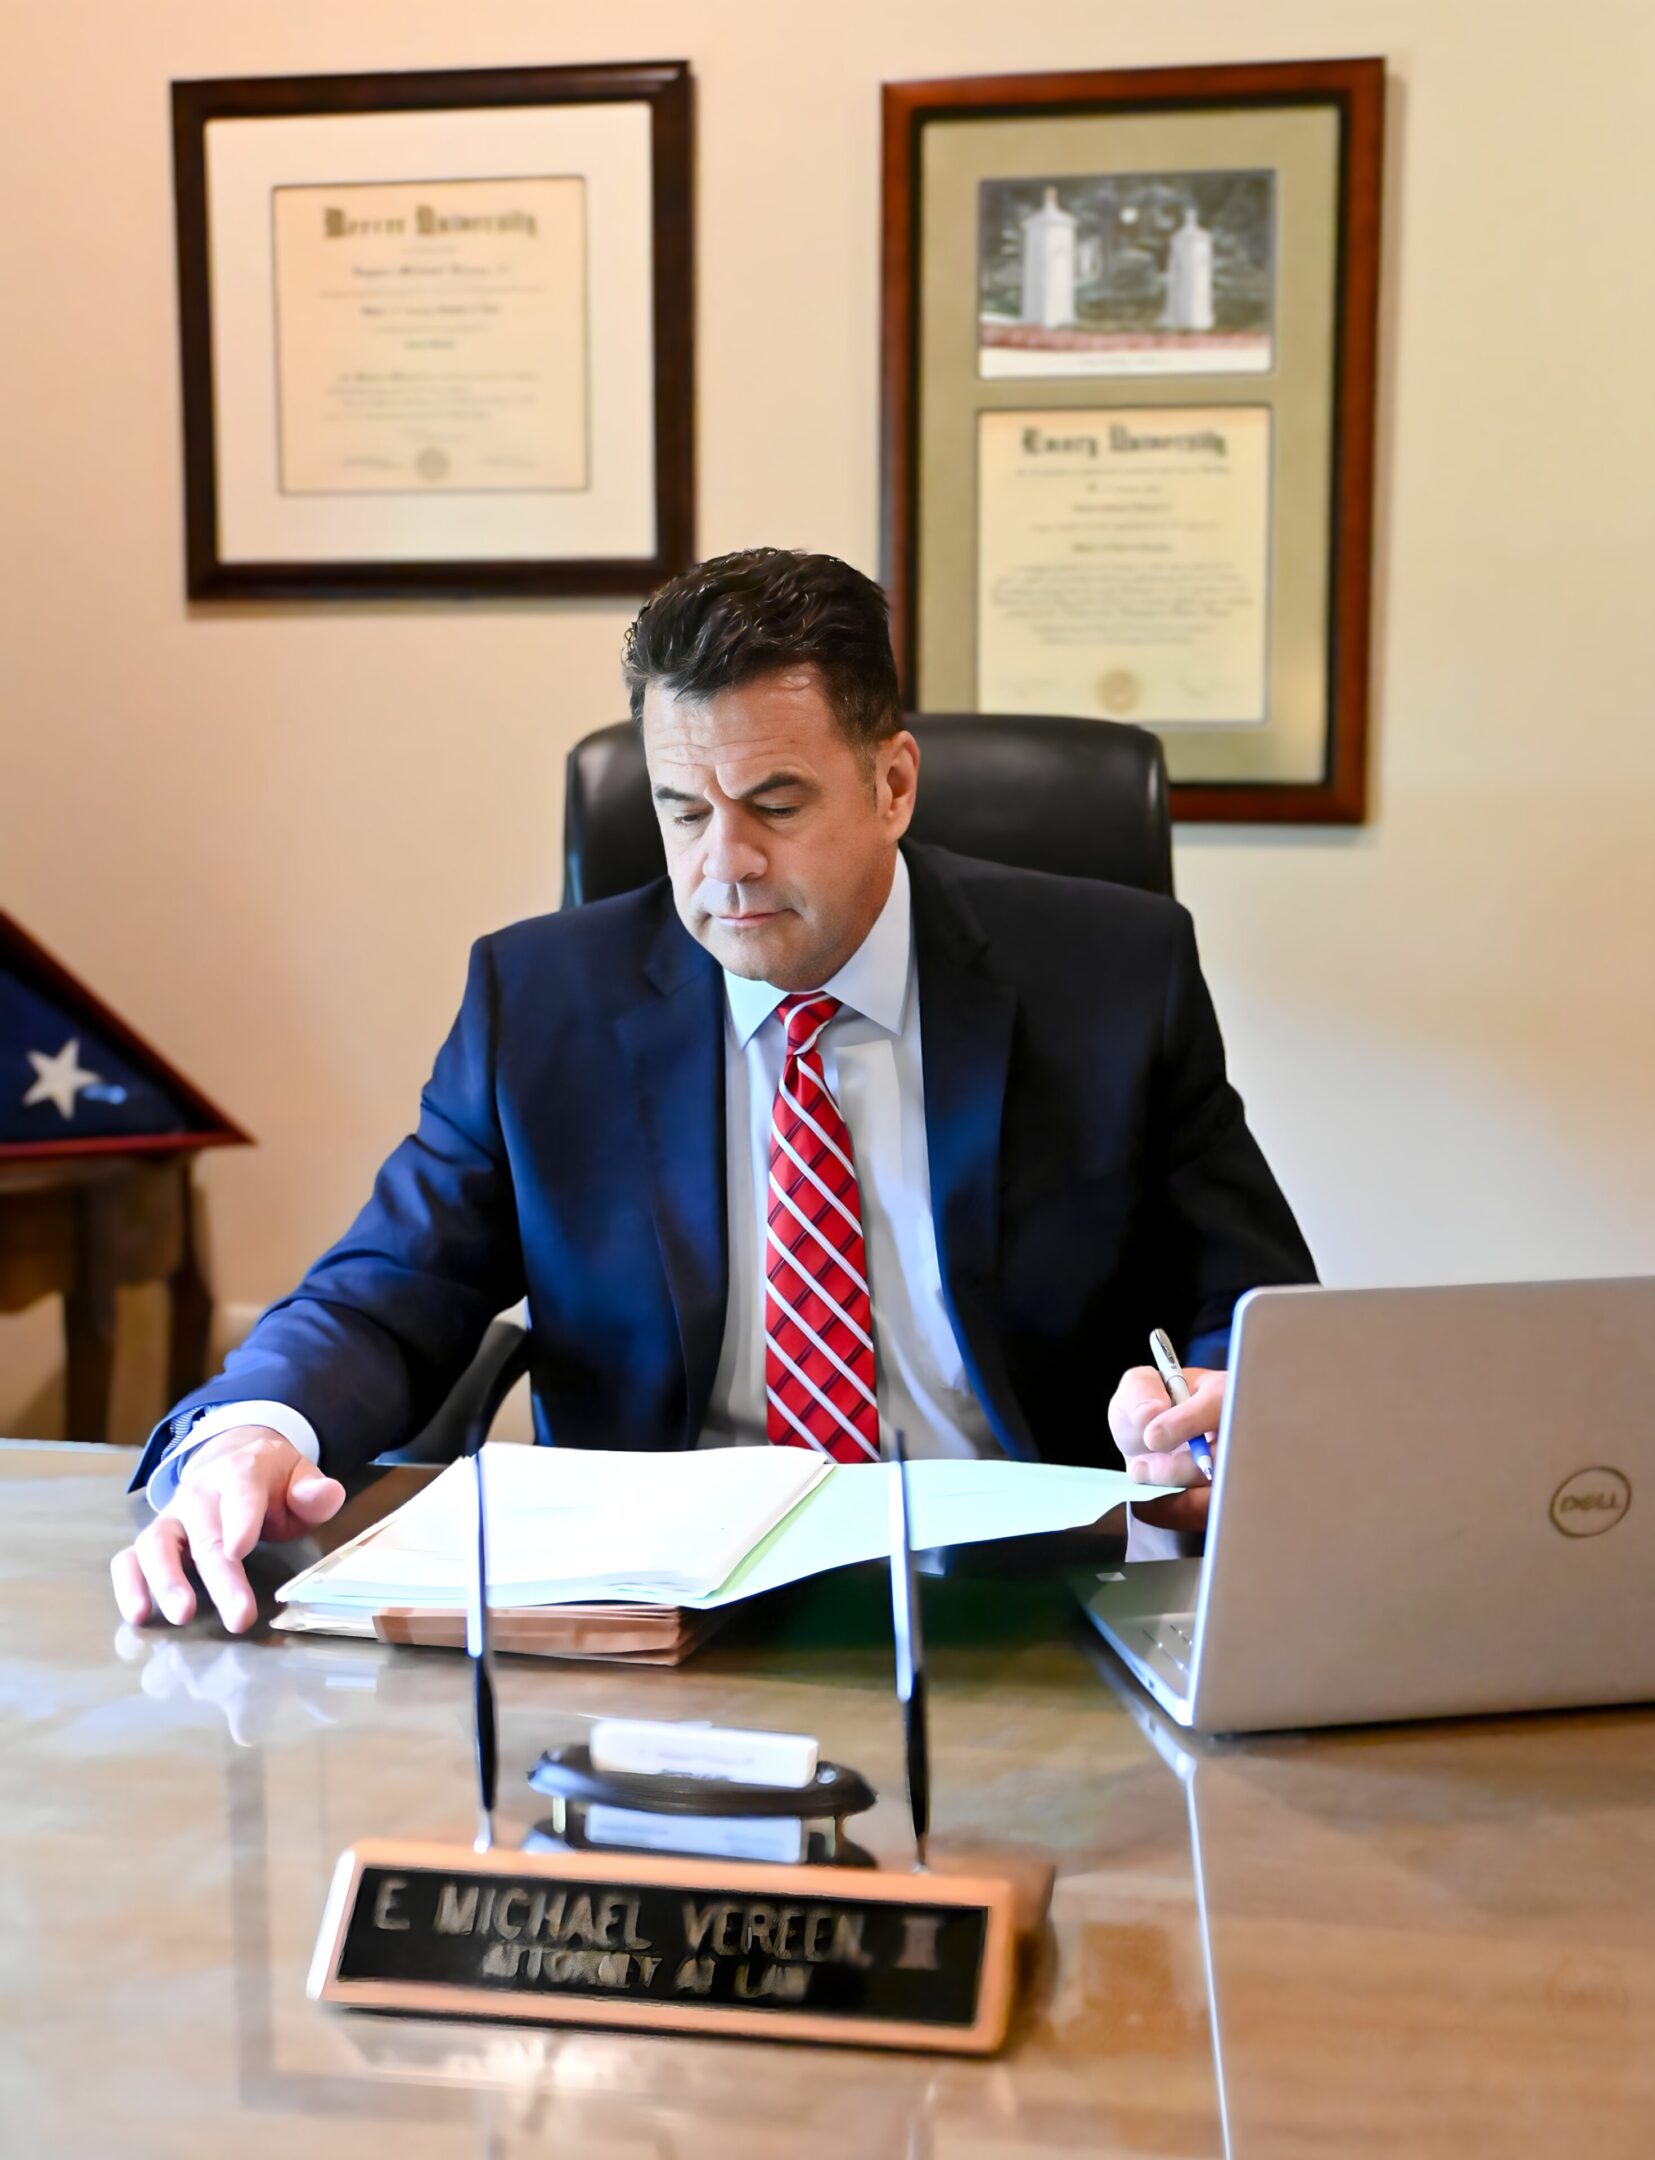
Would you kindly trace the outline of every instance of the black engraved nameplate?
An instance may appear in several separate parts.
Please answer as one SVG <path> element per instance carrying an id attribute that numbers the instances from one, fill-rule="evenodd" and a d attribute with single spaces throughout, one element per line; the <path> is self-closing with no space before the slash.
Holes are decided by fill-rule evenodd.
<path id="1" fill-rule="evenodd" d="M 1009 2008 L 1013 1951 L 1012 1886 L 998 1879 L 594 1853 L 529 1854 L 375 1840 L 344 1854 L 336 1870 L 308 1984 L 311 1996 L 366 2009 L 753 2035 L 966 2052 L 990 2052 L 1003 2039 Z"/>

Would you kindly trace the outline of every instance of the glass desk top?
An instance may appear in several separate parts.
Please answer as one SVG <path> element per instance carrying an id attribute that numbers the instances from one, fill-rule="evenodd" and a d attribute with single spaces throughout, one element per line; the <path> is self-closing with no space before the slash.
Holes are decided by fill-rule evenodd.
<path id="1" fill-rule="evenodd" d="M 303 1982 L 335 1857 L 362 1835 L 426 1832 L 470 1841 L 473 1804 L 467 1677 L 455 1653 L 191 1628 L 126 1630 L 113 1607 L 106 1562 L 133 1520 L 126 1451 L 0 1445 L 0 1816 L 6 1925 L 0 1929 L 0 2149 L 23 2160 L 479 2155 L 575 2152 L 590 2160 L 1020 2160 L 1035 2154 L 1533 2156 L 1648 2160 L 1655 2131 L 1655 1716 L 1625 1710 L 1209 1744 L 1179 1736 L 1116 1670 L 1068 1605 L 1056 1567 L 946 1578 L 926 1586 L 936 1831 L 1049 1853 L 1059 1870 L 1051 1917 L 1003 2053 L 988 2060 L 343 2014 L 307 2001 Z M 909 1851 L 884 1580 L 864 1569 L 747 1610 L 679 1671 L 500 1658 L 502 1837 L 512 1842 L 543 1812 L 524 1776 L 545 1746 L 583 1737 L 594 1714 L 700 1718 L 812 1733 L 882 1793 L 856 1837 L 899 1866 Z M 301 1546 L 270 1556 L 265 1585 L 314 1554 Z"/>

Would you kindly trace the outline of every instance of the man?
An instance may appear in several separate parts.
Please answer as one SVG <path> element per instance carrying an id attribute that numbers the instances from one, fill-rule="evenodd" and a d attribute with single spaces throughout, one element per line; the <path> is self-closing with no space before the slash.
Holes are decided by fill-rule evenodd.
<path id="1" fill-rule="evenodd" d="M 420 1430 L 469 1361 L 491 1316 L 527 1294 L 538 1438 L 639 1451 L 733 1442 L 804 1445 L 867 1461 L 899 1425 L 913 1450 L 1085 1461 L 1128 1457 L 1133 1475 L 1186 1487 L 1154 1519 L 1198 1531 L 1207 1501 L 1185 1443 L 1217 1425 L 1231 1309 L 1250 1286 L 1311 1279 L 1311 1259 L 1226 1081 L 1221 1043 L 1186 914 L 1171 901 L 1100 883 L 1027 874 L 908 844 L 920 756 L 902 721 L 882 593 L 833 558 L 761 549 L 708 562 L 657 593 L 628 633 L 626 667 L 671 881 L 508 929 L 475 946 L 462 1007 L 424 1092 L 418 1129 L 392 1153 L 354 1227 L 152 1437 L 137 1474 L 161 1512 L 111 1566 L 126 1617 L 191 1617 L 187 1556 L 231 1630 L 255 1617 L 242 1562 L 257 1538 L 296 1536 L 340 1505 L 340 1477 Z M 1192 1362 L 1193 1401 L 1174 1410 L 1142 1351 L 1160 1323 Z"/>

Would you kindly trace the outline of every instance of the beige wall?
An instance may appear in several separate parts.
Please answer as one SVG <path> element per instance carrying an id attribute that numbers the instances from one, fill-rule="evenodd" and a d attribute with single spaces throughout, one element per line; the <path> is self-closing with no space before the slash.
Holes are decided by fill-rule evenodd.
<path id="1" fill-rule="evenodd" d="M 1187 831 L 1177 859 L 1252 1114 L 1330 1277 L 1347 1282 L 1655 1268 L 1655 722 L 1650 425 L 1653 11 L 1644 0 L 1283 0 L 1142 9 L 1111 0 L 843 0 L 811 10 L 776 0 L 611 0 L 601 11 L 478 1 L 0 0 L 0 399 L 7 449 L 0 557 L 0 898 L 261 1138 L 208 1168 L 221 1292 L 235 1302 L 274 1295 L 349 1215 L 379 1154 L 404 1129 L 478 931 L 556 902 L 561 756 L 583 730 L 615 715 L 623 604 L 185 608 L 166 85 L 171 77 L 687 55 L 698 73 L 701 547 L 808 541 L 876 569 L 877 85 L 885 77 L 1382 51 L 1392 62 L 1378 543 L 1374 822 L 1356 834 Z M 48 1315 L 0 1323 L 0 1430 L 24 1416 L 52 1343 Z"/>

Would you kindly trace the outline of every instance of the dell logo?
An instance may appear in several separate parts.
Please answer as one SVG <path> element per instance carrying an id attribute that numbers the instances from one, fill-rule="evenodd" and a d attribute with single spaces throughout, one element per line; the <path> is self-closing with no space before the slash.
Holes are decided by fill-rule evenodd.
<path id="1" fill-rule="evenodd" d="M 1614 1527 L 1625 1515 L 1632 1501 L 1629 1480 L 1617 1469 L 1599 1466 L 1576 1471 L 1558 1488 L 1550 1503 L 1550 1518 L 1555 1528 L 1568 1537 L 1581 1538 L 1596 1536 Z"/>

